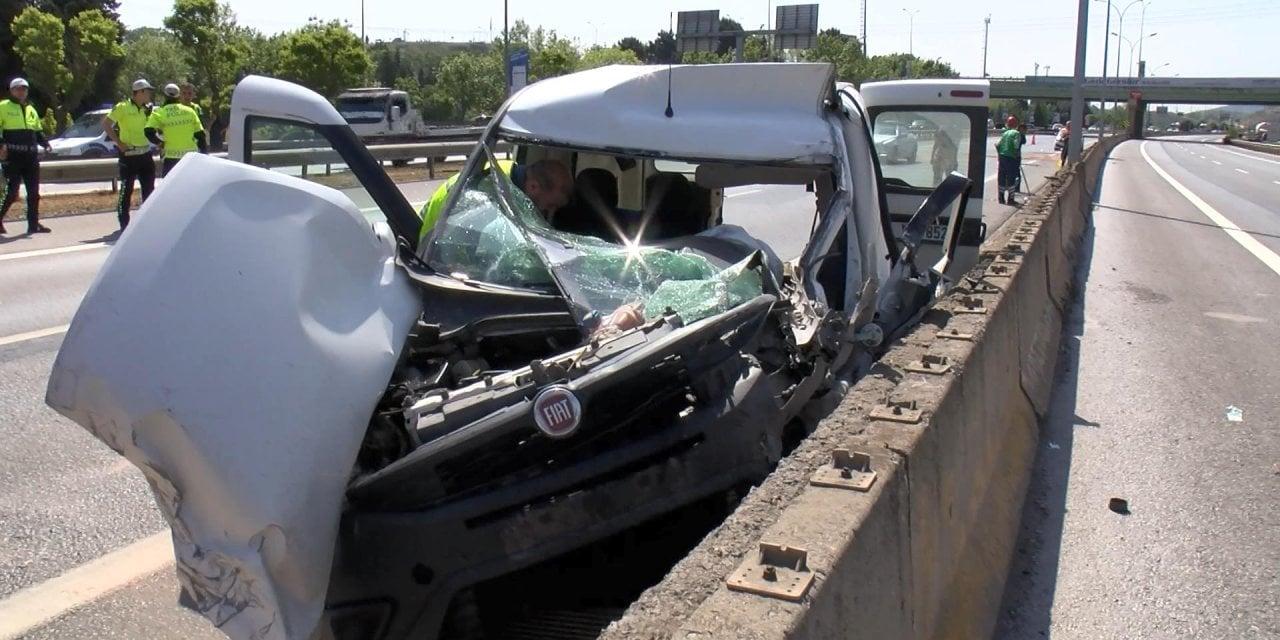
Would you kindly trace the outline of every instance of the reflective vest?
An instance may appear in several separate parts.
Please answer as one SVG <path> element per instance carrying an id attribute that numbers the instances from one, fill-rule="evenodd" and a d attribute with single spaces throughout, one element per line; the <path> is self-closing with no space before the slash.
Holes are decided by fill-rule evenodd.
<path id="1" fill-rule="evenodd" d="M 203 127 L 195 110 L 183 104 L 173 102 L 153 110 L 147 121 L 147 128 L 153 128 L 164 138 L 164 158 L 169 159 L 177 159 L 188 153 L 199 150 L 195 135 L 203 131 Z"/>
<path id="2" fill-rule="evenodd" d="M 438 220 L 448 196 L 449 191 L 459 178 L 460 173 L 451 177 L 438 187 L 430 199 L 423 207 L 420 213 L 422 220 L 419 238 L 420 242 L 424 240 Z M 510 177 L 515 163 L 511 160 L 497 160 L 498 167 L 506 176 Z"/>

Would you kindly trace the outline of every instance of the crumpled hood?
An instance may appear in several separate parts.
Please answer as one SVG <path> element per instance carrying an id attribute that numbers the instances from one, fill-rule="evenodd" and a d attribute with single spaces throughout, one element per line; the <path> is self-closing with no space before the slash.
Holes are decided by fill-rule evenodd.
<path id="1" fill-rule="evenodd" d="M 308 638 L 321 618 L 344 493 L 369 418 L 393 370 L 405 337 L 421 310 L 419 296 L 393 262 L 394 244 L 385 234 L 375 235 L 350 201 L 337 191 L 265 170 L 195 154 L 185 159 L 154 193 L 118 243 L 83 300 L 55 362 L 47 393 L 48 404 L 80 424 L 143 471 L 171 528 L 180 579 L 201 612 L 234 639 Z"/>

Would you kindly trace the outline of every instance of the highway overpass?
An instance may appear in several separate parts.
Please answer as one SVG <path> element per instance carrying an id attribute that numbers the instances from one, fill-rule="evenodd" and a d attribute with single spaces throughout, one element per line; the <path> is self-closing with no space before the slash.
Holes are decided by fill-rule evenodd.
<path id="1" fill-rule="evenodd" d="M 1132 78 L 1128 77 L 1108 78 L 1090 77 L 1085 79 L 1085 95 L 1088 100 L 1128 101 L 1132 92 L 1140 92 L 1142 103 L 1203 104 L 1280 104 L 1280 78 L 1151 78 Z M 1069 76 L 1029 76 L 1021 78 L 990 78 L 992 99 L 1022 99 L 1071 100 L 1073 78 Z"/>

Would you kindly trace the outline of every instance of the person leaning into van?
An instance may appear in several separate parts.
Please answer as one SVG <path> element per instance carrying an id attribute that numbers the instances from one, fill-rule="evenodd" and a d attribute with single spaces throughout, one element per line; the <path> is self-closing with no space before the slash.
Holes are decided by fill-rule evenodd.
<path id="1" fill-rule="evenodd" d="M 170 83 L 164 87 L 166 102 L 163 106 L 153 109 L 146 123 L 145 133 L 149 141 L 162 148 L 163 162 L 161 176 L 166 176 L 182 157 L 191 152 L 207 153 L 207 145 L 205 133 L 197 112 L 193 109 L 180 101 L 180 88 L 175 84 Z"/>
<path id="2" fill-rule="evenodd" d="M 130 210 L 135 179 L 140 184 L 141 198 L 144 203 L 154 189 L 155 177 L 155 162 L 145 130 L 152 110 L 151 103 L 153 87 L 145 78 L 133 82 L 131 99 L 118 102 L 104 118 L 102 126 L 117 149 L 119 160 L 119 174 L 121 182 L 117 211 L 121 232 L 126 228 L 130 220 Z"/>
<path id="3" fill-rule="evenodd" d="M 16 200 L 20 184 L 25 185 L 28 233 L 48 233 L 50 229 L 40 224 L 38 212 L 39 196 L 39 168 L 38 147 L 50 150 L 50 144 L 45 138 L 38 111 L 28 101 L 29 82 L 22 78 L 15 78 L 10 84 L 11 98 L 0 101 L 0 161 L 4 162 L 3 170 L 5 181 L 3 203 L 0 207 L 0 233 L 4 233 L 3 219 Z"/>

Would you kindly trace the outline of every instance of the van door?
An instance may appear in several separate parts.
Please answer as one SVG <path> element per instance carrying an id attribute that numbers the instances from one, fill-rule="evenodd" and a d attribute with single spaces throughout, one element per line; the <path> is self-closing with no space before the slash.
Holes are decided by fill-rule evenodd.
<path id="1" fill-rule="evenodd" d="M 281 80 L 250 75 L 235 86 L 232 101 L 231 126 L 228 135 L 228 159 L 268 169 L 335 188 L 351 199 L 371 223 L 384 221 L 400 241 L 415 249 L 421 220 L 399 189 L 353 131 L 341 114 L 323 97 L 303 87 Z"/>
<path id="2" fill-rule="evenodd" d="M 986 80 L 945 80 L 910 80 L 864 83 L 859 90 L 871 122 L 873 139 L 880 163 L 886 202 L 896 237 L 901 238 L 907 223 L 933 190 L 953 171 L 966 175 L 973 182 L 959 239 L 948 273 L 953 278 L 971 268 L 977 261 L 978 249 L 986 236 L 987 228 L 982 215 L 990 87 Z M 919 256 L 921 264 L 932 264 L 942 256 L 948 220 L 944 218 L 929 227 Z"/>

